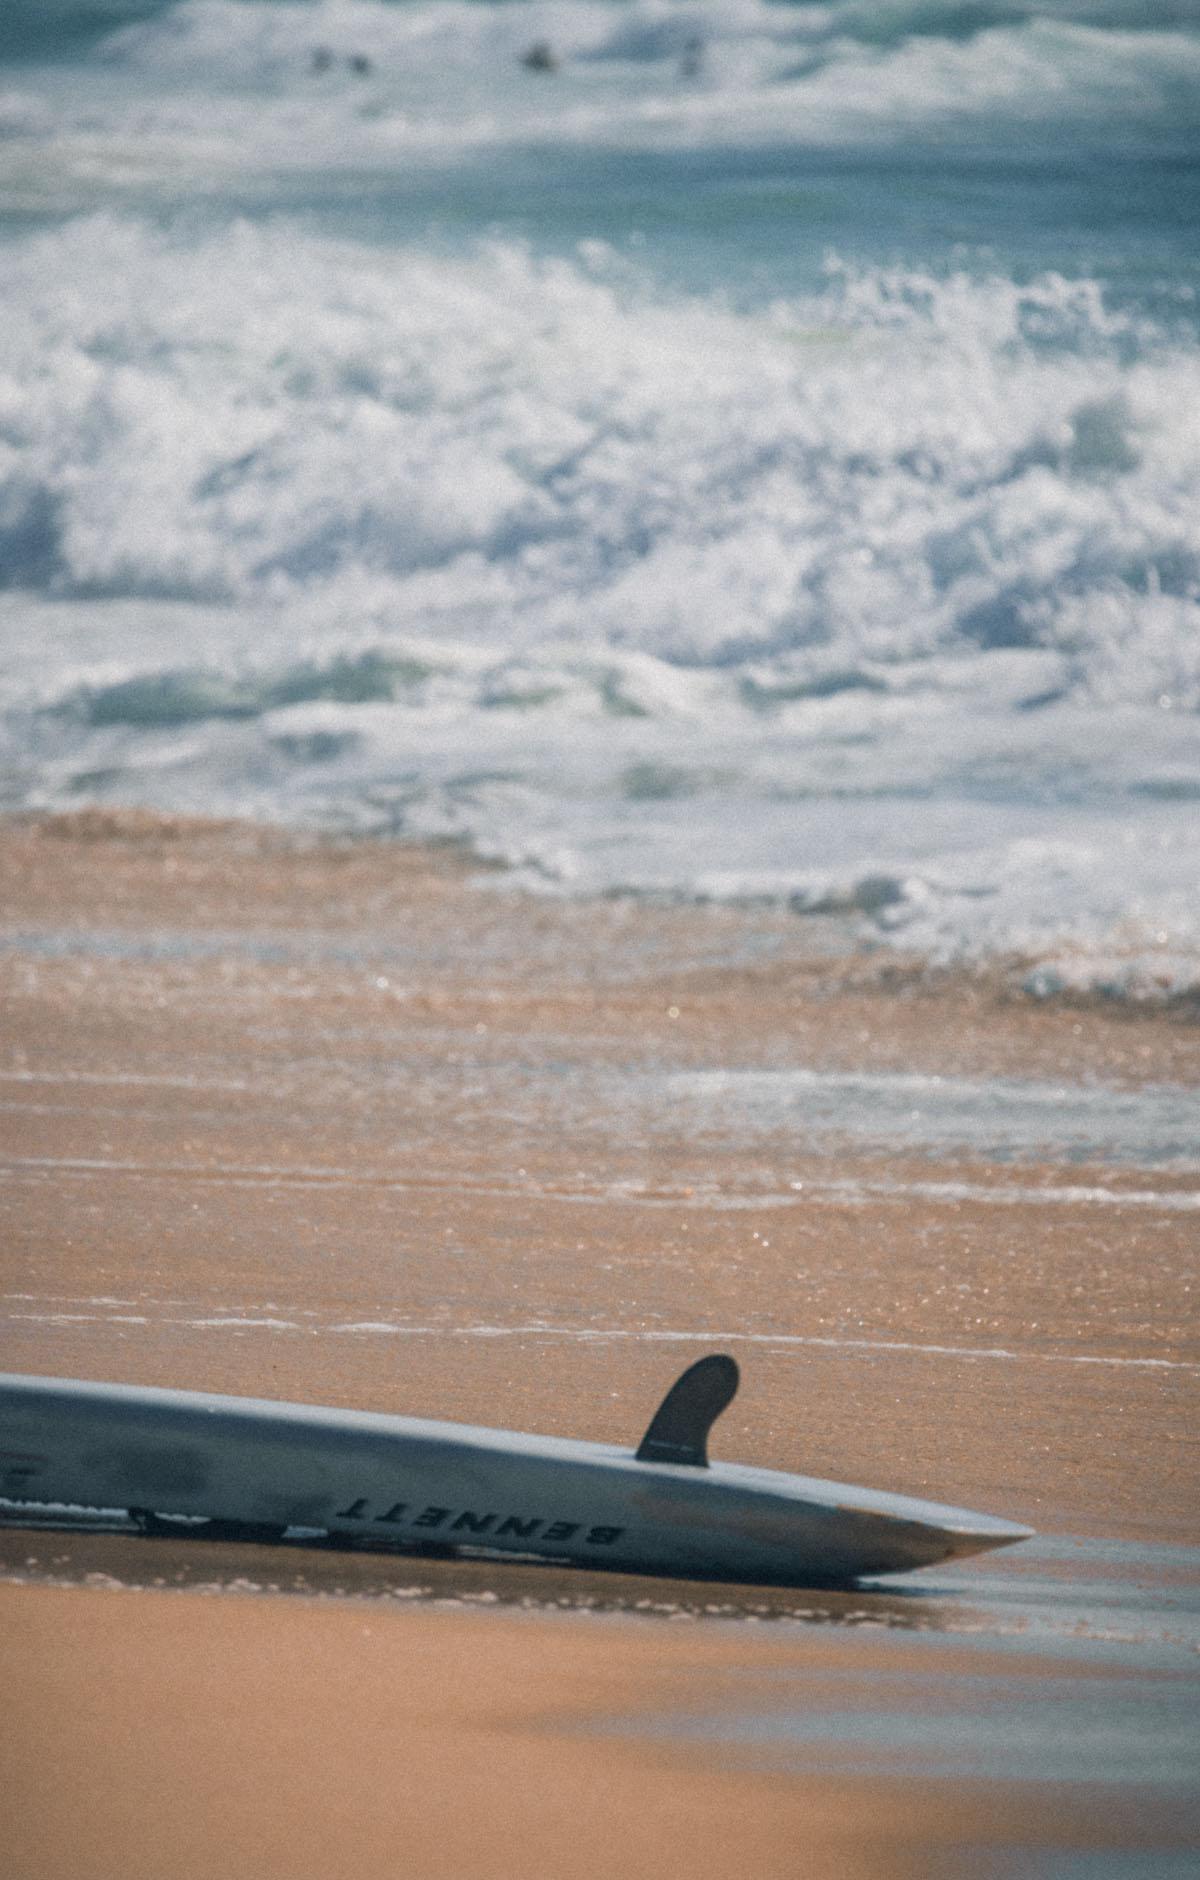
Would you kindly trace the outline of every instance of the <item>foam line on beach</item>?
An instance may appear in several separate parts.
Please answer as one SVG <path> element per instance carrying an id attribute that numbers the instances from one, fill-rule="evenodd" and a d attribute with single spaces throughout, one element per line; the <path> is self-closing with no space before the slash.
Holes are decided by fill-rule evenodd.
<path id="1" fill-rule="evenodd" d="M 876 1181 L 842 1178 L 795 1185 L 798 1190 L 833 1196 L 909 1199 L 915 1198 L 949 1202 L 971 1201 L 992 1204 L 1050 1204 L 1148 1207 L 1179 1211 L 1200 1211 L 1200 1190 L 1122 1190 L 1079 1184 L 1044 1186 L 1021 1184 L 990 1184 L 955 1181 Z"/>
<path id="2" fill-rule="evenodd" d="M 829 1335 L 676 1328 L 580 1327 L 538 1320 L 508 1325 L 489 1324 L 443 1325 L 384 1320 L 352 1320 L 321 1326 L 296 1319 L 247 1313 L 154 1317 L 84 1311 L 8 1312 L 2 1322 L 49 1324 L 154 1324 L 192 1330 L 257 1330 L 314 1336 L 323 1334 L 412 1338 L 542 1338 L 584 1343 L 632 1342 L 718 1346 L 737 1344 L 776 1349 L 806 1348 L 942 1357 L 955 1359 L 1080 1365 L 1116 1369 L 1156 1370 L 1200 1374 L 1200 1362 L 1152 1357 L 1125 1357 L 1105 1354 L 1019 1351 L 1009 1347 L 976 1347 L 893 1339 L 876 1339 Z"/>
<path id="3" fill-rule="evenodd" d="M 556 1203 L 594 1205 L 634 1205 L 653 1208 L 728 1210 L 797 1207 L 813 1202 L 829 1204 L 918 1199 L 955 1204 L 971 1201 L 987 1205 L 1087 1205 L 1200 1213 L 1200 1190 L 1115 1189 L 1096 1185 L 1042 1185 L 953 1181 L 904 1182 L 851 1177 L 807 1179 L 789 1183 L 786 1190 L 732 1193 L 691 1184 L 674 1191 L 643 1191 L 635 1185 L 618 1183 L 591 1190 L 554 1185 L 461 1182 L 451 1173 L 412 1177 L 375 1170 L 358 1171 L 332 1166 L 158 1164 L 112 1158 L 9 1157 L 0 1166 L 0 1181 L 51 1171 L 85 1178 L 107 1173 L 155 1179 L 192 1180 L 206 1184 L 293 1189 L 378 1188 L 397 1193 L 441 1191 L 495 1199 L 538 1199 Z"/>
<path id="4" fill-rule="evenodd" d="M 37 1084 L 77 1084 L 103 1086 L 142 1086 L 199 1090 L 245 1091 L 252 1088 L 244 1079 L 202 1078 L 187 1074 L 165 1074 L 109 1071 L 95 1072 L 73 1069 L 49 1071 L 38 1071 L 27 1069 L 0 1070 L 0 1083 Z"/>
<path id="5" fill-rule="evenodd" d="M 1162 1369 L 1200 1373 L 1200 1363 L 1146 1357 L 1128 1358 L 1098 1354 L 1023 1352 L 1004 1347 L 975 1348 L 897 1340 L 878 1340 L 853 1337 L 711 1330 L 569 1327 L 538 1322 L 512 1326 L 479 1325 L 449 1328 L 364 1321 L 333 1325 L 332 1332 L 407 1335 L 446 1335 L 486 1338 L 542 1336 L 587 1342 L 630 1341 L 652 1343 L 719 1345 L 731 1343 L 776 1348 L 794 1347 L 862 1350 L 973 1359 L 1079 1364 L 1119 1368 Z"/>

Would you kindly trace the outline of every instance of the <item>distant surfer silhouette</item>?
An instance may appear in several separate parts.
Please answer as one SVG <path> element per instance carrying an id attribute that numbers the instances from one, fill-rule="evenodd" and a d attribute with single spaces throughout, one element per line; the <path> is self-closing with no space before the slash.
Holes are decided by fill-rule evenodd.
<path id="1" fill-rule="evenodd" d="M 309 61 L 309 70 L 316 75 L 325 75 L 333 69 L 335 62 L 335 53 L 329 46 L 321 45 L 312 49 Z M 369 56 L 363 53 L 355 53 L 346 56 L 346 64 L 349 70 L 358 77 L 365 77 L 370 75 L 374 69 L 373 62 Z"/>
<path id="2" fill-rule="evenodd" d="M 703 62 L 704 42 L 699 34 L 691 34 L 684 44 L 680 61 L 679 72 L 680 77 L 688 79 L 699 76 Z"/>
<path id="3" fill-rule="evenodd" d="M 549 42 L 544 40 L 540 40 L 533 43 L 520 57 L 520 63 L 528 70 L 547 73 L 557 72 L 560 67 L 560 62 Z"/>

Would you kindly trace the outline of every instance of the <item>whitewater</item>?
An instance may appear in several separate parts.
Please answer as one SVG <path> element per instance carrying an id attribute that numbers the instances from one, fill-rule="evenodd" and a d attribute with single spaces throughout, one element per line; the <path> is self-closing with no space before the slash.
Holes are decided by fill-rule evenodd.
<path id="1" fill-rule="evenodd" d="M 942 964 L 1011 964 L 1031 993 L 1090 988 L 1138 1001 L 1200 991 L 1200 14 L 1191 0 L 987 4 L 633 0 L 9 0 L 0 32 L 0 809 L 135 804 L 353 834 L 456 841 L 499 867 L 488 880 L 550 893 L 756 900 L 851 917 L 862 941 Z"/>

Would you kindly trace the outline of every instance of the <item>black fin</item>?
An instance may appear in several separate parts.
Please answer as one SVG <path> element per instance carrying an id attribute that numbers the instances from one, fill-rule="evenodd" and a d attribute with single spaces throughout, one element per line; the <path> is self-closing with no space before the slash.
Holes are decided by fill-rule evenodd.
<path id="1" fill-rule="evenodd" d="M 671 1387 L 656 1413 L 636 1453 L 637 1461 L 679 1464 L 703 1468 L 708 1466 L 707 1439 L 712 1426 L 736 1394 L 740 1373 L 735 1359 L 725 1354 L 711 1354 L 691 1365 Z"/>

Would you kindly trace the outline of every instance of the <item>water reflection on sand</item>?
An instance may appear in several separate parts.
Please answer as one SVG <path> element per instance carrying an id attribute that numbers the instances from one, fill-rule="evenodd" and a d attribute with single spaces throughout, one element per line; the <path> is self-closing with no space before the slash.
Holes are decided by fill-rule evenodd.
<path id="1" fill-rule="evenodd" d="M 715 1687 L 703 1682 L 684 1707 L 635 1713 L 603 1710 L 572 1727 L 701 1748 L 738 1767 L 782 1773 L 894 1775 L 898 1766 L 924 1780 L 1098 1787 L 1175 1811 L 1188 1810 L 1200 1716 L 1200 1548 L 1048 1535 L 1004 1555 L 846 1589 L 751 1587 L 575 1571 L 551 1564 L 382 1552 L 297 1535 L 276 1546 L 139 1535 L 121 1514 L 64 1513 L 36 1528 L 29 1511 L 9 1509 L 0 1524 L 0 1579 L 113 1590 L 152 1589 L 267 1599 L 287 1595 L 387 1609 L 522 1614 L 535 1624 L 605 1618 L 610 1622 L 755 1627 L 760 1651 Z M 1147 1880 L 1171 1880 L 1174 1852 L 1163 1848 L 1164 1867 L 1147 1867 Z M 1100 1853 L 1096 1867 L 1079 1867 L 1079 1880 L 1107 1880 Z"/>
<path id="2" fill-rule="evenodd" d="M 1136 1646 L 1151 1657 L 1200 1651 L 1200 1547 L 1039 1535 L 1012 1552 L 839 1588 L 740 1585 L 567 1568 L 552 1562 L 503 1560 L 481 1553 L 450 1556 L 391 1550 L 294 1531 L 276 1545 L 143 1534 L 119 1511 L 35 1513 L 10 1507 L 0 1512 L 0 1578 L 50 1582 L 335 1597 L 756 1623 L 769 1622 L 938 1633 L 1051 1650 Z"/>

